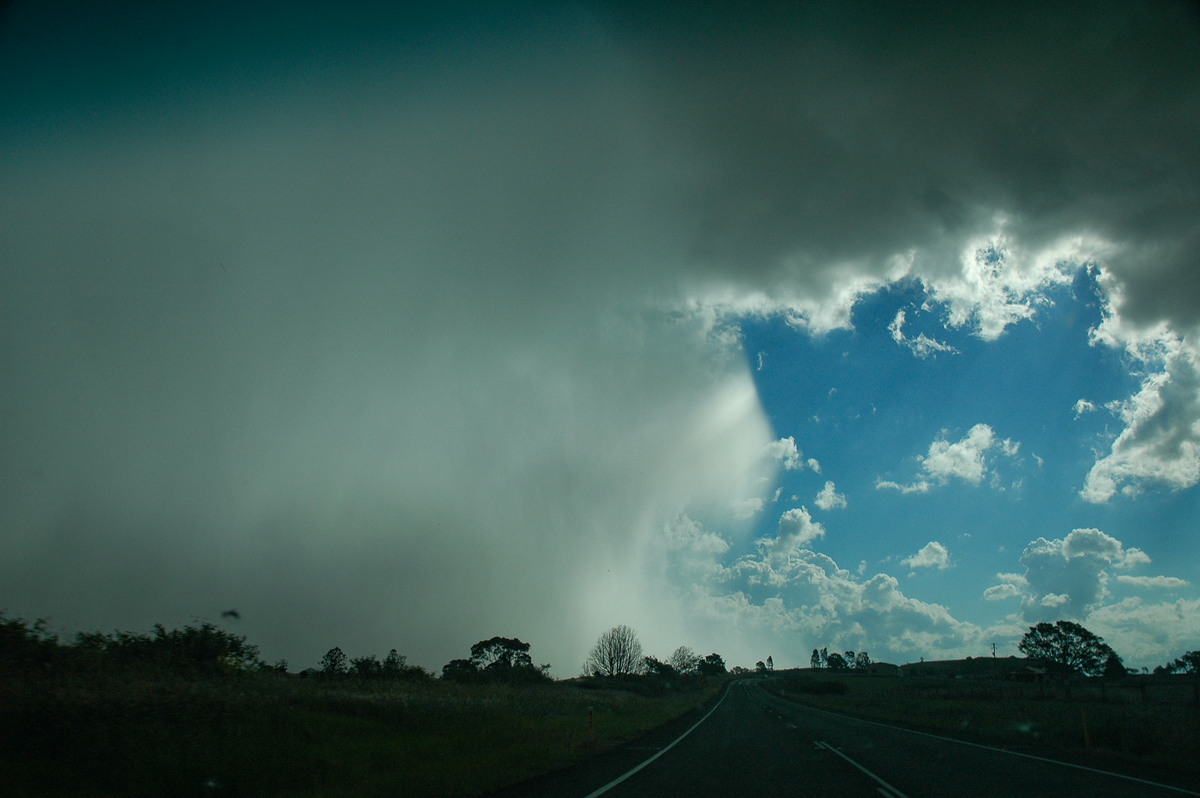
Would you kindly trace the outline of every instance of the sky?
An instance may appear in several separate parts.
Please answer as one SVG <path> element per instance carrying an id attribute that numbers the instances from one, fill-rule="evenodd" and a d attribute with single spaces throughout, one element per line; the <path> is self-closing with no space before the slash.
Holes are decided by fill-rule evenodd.
<path id="1" fill-rule="evenodd" d="M 0 607 L 63 634 L 215 621 L 298 671 L 338 645 L 351 657 L 397 651 L 432 671 L 493 635 L 522 638 L 558 678 L 574 676 L 600 633 L 626 623 L 659 659 L 684 644 L 741 665 L 806 666 L 813 648 L 865 651 L 881 662 L 1011 654 L 1030 624 L 1069 618 L 1099 634 L 1133 667 L 1154 667 L 1200 646 L 1200 13 L 1189 3 L 874 4 L 410 3 L 16 3 L 0 6 Z"/>

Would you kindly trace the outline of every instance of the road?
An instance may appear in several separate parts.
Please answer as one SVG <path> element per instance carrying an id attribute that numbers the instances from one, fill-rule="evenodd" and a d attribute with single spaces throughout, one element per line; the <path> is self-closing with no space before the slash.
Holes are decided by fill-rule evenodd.
<path id="1" fill-rule="evenodd" d="M 1182 789 L 962 743 L 807 708 L 769 694 L 755 679 L 733 682 L 715 708 L 612 753 L 499 793 L 504 798 L 582 797 L 635 798 L 646 796 L 867 796 L 891 798 L 986 796 L 1054 797 L 1063 796 L 1200 796 L 1200 791 Z M 1170 777 L 1143 777 L 1170 783 Z"/>

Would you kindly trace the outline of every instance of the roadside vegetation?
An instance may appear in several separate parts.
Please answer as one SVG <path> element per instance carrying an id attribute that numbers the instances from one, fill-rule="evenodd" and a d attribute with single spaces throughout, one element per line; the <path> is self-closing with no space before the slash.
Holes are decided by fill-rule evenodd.
<path id="1" fill-rule="evenodd" d="M 853 651 L 837 658 L 826 650 L 814 651 L 812 668 L 777 672 L 763 686 L 781 697 L 822 709 L 973 742 L 1044 756 L 1059 756 L 1101 767 L 1118 764 L 1148 773 L 1172 773 L 1200 779 L 1200 764 L 1194 754 L 1200 750 L 1200 653 L 1190 652 L 1150 673 L 1127 671 L 1118 657 L 1102 640 L 1077 624 L 1061 621 L 1032 626 L 1019 647 L 1029 658 L 987 658 L 915 663 L 901 667 L 879 664 L 848 667 Z"/>
<path id="2" fill-rule="evenodd" d="M 446 679 L 407 664 L 400 654 L 350 659 L 334 648 L 304 677 L 287 671 L 285 662 L 267 666 L 244 639 L 206 623 L 175 630 L 156 627 L 152 634 L 81 634 L 72 643 L 60 643 L 39 624 L 0 617 L 0 751 L 4 793 L 28 796 L 205 795 L 319 796 L 357 794 L 478 795 L 572 763 L 633 738 L 692 709 L 715 694 L 723 679 L 698 670 L 646 672 L 642 661 L 628 673 L 554 681 L 524 658 L 529 645 L 512 638 L 496 638 L 473 645 L 471 658 L 447 665 Z"/>

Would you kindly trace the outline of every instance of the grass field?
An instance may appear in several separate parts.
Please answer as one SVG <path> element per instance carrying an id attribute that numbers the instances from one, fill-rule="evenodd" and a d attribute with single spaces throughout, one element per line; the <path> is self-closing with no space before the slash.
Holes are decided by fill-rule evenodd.
<path id="1" fill-rule="evenodd" d="M 1060 753 L 1125 762 L 1163 772 L 1200 776 L 1200 708 L 1197 704 L 1194 676 L 1136 676 L 1113 679 L 1084 679 L 1071 683 L 1026 684 L 994 680 L 912 676 L 882 677 L 824 671 L 790 671 L 763 683 L 766 688 L 784 697 L 816 707 L 990 745 L 1045 755 Z"/>
<path id="2" fill-rule="evenodd" d="M 689 710 L 713 694 L 718 686 L 647 696 L 616 689 L 587 689 L 569 682 L 524 686 L 454 684 L 437 680 L 381 683 L 327 682 L 263 673 L 249 673 L 220 678 L 74 676 L 0 682 L 0 783 L 5 794 L 26 796 L 205 795 L 475 795 L 560 767 L 631 738 Z"/>

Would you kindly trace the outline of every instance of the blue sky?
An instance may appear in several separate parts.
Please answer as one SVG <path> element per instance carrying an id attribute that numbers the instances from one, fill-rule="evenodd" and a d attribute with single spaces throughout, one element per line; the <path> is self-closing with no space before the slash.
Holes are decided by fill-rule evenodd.
<path id="1" fill-rule="evenodd" d="M 52 629 L 146 629 L 239 611 L 234 630 L 299 669 L 336 644 L 352 656 L 397 650 L 432 670 L 493 635 L 521 637 L 557 676 L 573 676 L 601 631 L 627 623 L 660 658 L 682 644 L 741 663 L 805 664 L 813 647 L 852 648 L 895 662 L 1012 651 L 1030 623 L 1069 617 L 1102 634 L 1131 665 L 1153 667 L 1199 646 L 1200 282 L 1196 275 L 1200 181 L 1200 51 L 1194 7 L 1184 3 L 917 8 L 582 2 L 495 6 L 374 3 L 163 6 L 9 3 L 0 14 L 0 376 L 0 611 L 49 621 Z"/>
<path id="2" fill-rule="evenodd" d="M 1077 528 L 1097 529 L 1156 560 L 1131 569 L 1127 576 L 1165 575 L 1184 594 L 1196 548 L 1192 531 L 1200 512 L 1195 495 L 1152 487 L 1134 501 L 1097 503 L 1080 496 L 1091 468 L 1121 429 L 1105 406 L 1136 393 L 1139 383 L 1124 352 L 1090 340 L 1104 320 L 1103 291 L 1097 284 L 1095 264 L 1079 264 L 1068 282 L 1040 294 L 1032 317 L 1013 324 L 994 340 L 983 340 L 975 330 L 948 325 L 948 311 L 916 282 L 902 280 L 858 299 L 848 327 L 816 335 L 776 317 L 743 320 L 740 327 L 758 392 L 775 434 L 795 443 L 802 465 L 781 470 L 776 489 L 755 522 L 755 538 L 774 538 L 784 512 L 802 506 L 826 531 L 809 545 L 864 579 L 882 571 L 898 577 L 905 595 L 954 608 L 955 618 L 987 628 L 1001 626 L 1018 601 L 986 601 L 983 591 L 1005 581 L 998 574 L 1023 571 L 1019 561 L 1026 546 L 1036 538 L 1061 539 Z M 991 429 L 989 446 L 971 448 L 964 469 L 941 472 L 923 465 L 936 441 L 962 447 L 979 424 Z M 1109 603 L 1146 595 L 1146 590 L 1117 581 L 1115 570 L 1106 588 Z M 994 633 L 976 642 L 977 656 L 992 642 L 1012 654 L 1014 638 Z M 932 352 L 914 352 L 907 344 L 923 334 L 942 345 Z M 870 645 L 869 635 L 838 642 L 849 647 Z M 903 340 L 897 340 L 897 313 L 904 313 Z M 774 592 L 755 590 L 763 599 Z"/>

